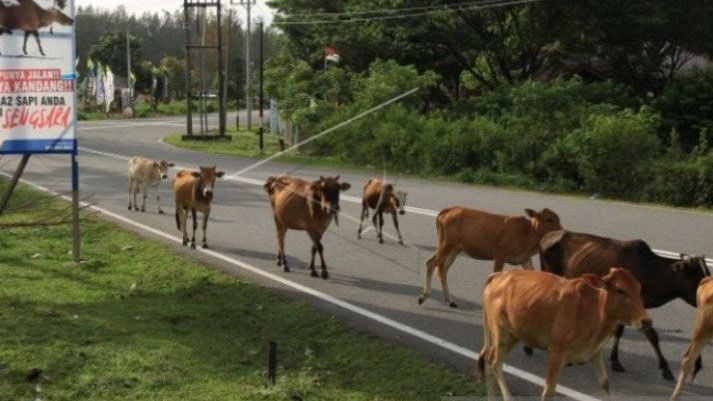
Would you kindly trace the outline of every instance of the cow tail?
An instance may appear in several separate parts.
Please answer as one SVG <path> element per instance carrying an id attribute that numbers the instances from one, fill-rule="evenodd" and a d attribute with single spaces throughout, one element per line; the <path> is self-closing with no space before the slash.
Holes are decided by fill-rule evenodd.
<path id="1" fill-rule="evenodd" d="M 176 205 L 175 212 L 175 218 L 178 231 L 179 230 L 181 230 L 181 227 L 179 213 L 179 207 L 180 206 Z"/>
<path id="2" fill-rule="evenodd" d="M 483 346 L 477 360 L 477 365 L 475 375 L 476 378 L 485 382 L 486 378 L 485 365 L 490 358 L 491 350 L 491 334 L 489 329 L 489 325 L 487 309 L 483 308 L 483 333 L 484 335 Z"/>

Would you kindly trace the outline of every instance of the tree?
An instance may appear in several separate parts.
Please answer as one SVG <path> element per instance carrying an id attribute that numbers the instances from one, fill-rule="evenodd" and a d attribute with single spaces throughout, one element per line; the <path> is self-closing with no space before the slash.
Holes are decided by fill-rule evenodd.
<path id="1" fill-rule="evenodd" d="M 126 37 L 124 33 L 110 32 L 101 36 L 98 44 L 94 46 L 89 50 L 88 57 L 95 62 L 100 62 L 104 65 L 110 67 L 116 76 L 127 77 L 127 54 Z M 137 37 L 133 35 L 129 35 L 132 63 L 135 65 L 139 64 L 142 59 L 141 46 L 141 40 Z"/>

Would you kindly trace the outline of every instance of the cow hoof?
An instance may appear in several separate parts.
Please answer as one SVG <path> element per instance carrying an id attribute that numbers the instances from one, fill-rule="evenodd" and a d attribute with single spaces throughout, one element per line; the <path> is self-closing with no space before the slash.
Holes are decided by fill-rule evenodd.
<path id="1" fill-rule="evenodd" d="M 666 367 L 661 369 L 662 371 L 662 375 L 666 381 L 674 381 L 674 377 L 672 374 L 672 373 L 668 367 Z"/>
<path id="2" fill-rule="evenodd" d="M 452 301 L 447 305 L 451 308 L 457 308 L 457 304 L 454 302 Z"/>
<path id="3" fill-rule="evenodd" d="M 404 245 L 404 242 L 401 238 L 398 242 L 398 244 L 403 245 Z"/>
<path id="4" fill-rule="evenodd" d="M 423 304 L 424 301 L 425 303 L 425 297 L 422 296 L 418 298 L 418 303 L 419 305 Z"/>
<path id="5" fill-rule="evenodd" d="M 203 249 L 208 249 L 209 247 L 207 243 L 204 243 L 202 246 Z"/>
<path id="6" fill-rule="evenodd" d="M 276 265 L 279 266 L 277 267 L 282 266 L 282 262 L 281 259 L 278 259 L 276 262 Z"/>
<path id="7" fill-rule="evenodd" d="M 139 208 L 138 207 L 134 207 L 135 212 L 136 211 L 139 211 Z"/>
<path id="8" fill-rule="evenodd" d="M 361 235 L 359 233 L 357 236 L 357 239 L 362 239 Z"/>
<path id="9" fill-rule="evenodd" d="M 319 277 L 319 275 L 315 270 L 311 270 L 310 276 L 313 277 Z"/>
<path id="10" fill-rule="evenodd" d="M 130 204 L 128 207 L 128 210 L 132 210 L 132 206 Z"/>
<path id="11" fill-rule="evenodd" d="M 526 347 L 523 347 L 524 353 L 528 356 L 532 356 L 534 351 L 533 352 L 533 348 L 528 346 L 524 346 Z"/>
<path id="12" fill-rule="evenodd" d="M 379 243 L 382 244 L 384 243 L 384 240 L 381 238 L 379 238 Z"/>
<path id="13" fill-rule="evenodd" d="M 321 271 L 321 278 L 326 280 L 327 279 L 329 278 L 329 275 L 327 271 L 326 270 L 322 270 L 324 271 Z"/>
<path id="14" fill-rule="evenodd" d="M 158 210 L 159 215 L 160 214 L 164 214 L 163 210 Z"/>
<path id="15" fill-rule="evenodd" d="M 289 267 L 285 265 L 283 268 L 283 272 L 288 273 L 290 272 L 290 268 Z"/>
<path id="16" fill-rule="evenodd" d="M 185 246 L 183 247 L 187 246 L 187 242 L 182 242 L 182 246 Z"/>
<path id="17" fill-rule="evenodd" d="M 191 243 L 190 248 L 192 249 L 196 249 L 196 245 L 195 243 Z"/>
<path id="18" fill-rule="evenodd" d="M 139 210 L 143 213 L 145 213 L 145 209 L 143 209 Z"/>
<path id="19" fill-rule="evenodd" d="M 611 367 L 613 371 L 618 372 L 625 372 L 625 370 L 624 368 L 619 361 L 611 361 Z"/>

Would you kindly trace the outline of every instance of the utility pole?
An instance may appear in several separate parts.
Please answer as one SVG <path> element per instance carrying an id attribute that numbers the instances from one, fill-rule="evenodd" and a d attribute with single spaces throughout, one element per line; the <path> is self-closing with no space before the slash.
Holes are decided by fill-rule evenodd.
<path id="1" fill-rule="evenodd" d="M 129 20 L 127 20 L 126 31 L 126 36 L 127 58 L 127 80 L 128 98 L 129 96 L 128 102 L 129 110 L 130 108 L 133 117 L 133 92 L 131 82 L 131 58 L 130 39 L 130 35 Z"/>
<path id="2" fill-rule="evenodd" d="M 263 87 L 264 65 L 264 23 L 262 18 L 259 23 L 260 29 L 259 48 L 260 46 L 259 67 L 259 136 L 259 143 L 260 151 L 263 152 L 264 150 L 264 120 L 263 116 L 264 110 L 264 98 Z"/>
<path id="3" fill-rule="evenodd" d="M 247 127 L 249 131 L 252 127 L 252 118 L 251 114 L 252 110 L 252 100 L 251 98 L 252 94 L 251 73 L 250 62 L 251 58 L 250 56 L 251 34 L 251 6 L 256 4 L 256 0 L 240 0 L 240 5 L 245 6 L 247 15 L 246 20 L 246 53 L 245 51 L 246 77 L 245 87 L 246 97 Z"/>

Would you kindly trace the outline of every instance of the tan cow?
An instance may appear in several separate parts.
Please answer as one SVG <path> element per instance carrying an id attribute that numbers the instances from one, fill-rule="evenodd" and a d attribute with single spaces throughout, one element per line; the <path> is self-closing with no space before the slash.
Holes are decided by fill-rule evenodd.
<path id="1" fill-rule="evenodd" d="M 452 307 L 458 306 L 451 300 L 448 287 L 447 278 L 448 270 L 458 255 L 463 252 L 476 259 L 483 260 L 494 260 L 494 272 L 502 271 L 504 264 L 521 265 L 524 269 L 532 270 L 531 257 L 537 252 L 541 238 L 549 232 L 561 229 L 559 216 L 547 207 L 539 212 L 529 209 L 524 210 L 529 217 L 492 214 L 488 212 L 456 206 L 444 209 L 438 215 L 436 221 L 438 241 L 436 251 L 427 262 L 427 268 L 424 289 L 418 301 L 421 305 L 431 294 L 431 284 L 433 272 L 437 268 L 444 293 L 445 303 Z"/>
<path id="2" fill-rule="evenodd" d="M 684 355 L 681 364 L 681 368 L 678 379 L 677 384 L 671 397 L 672 400 L 676 400 L 679 396 L 683 388 L 684 381 L 690 376 L 692 381 L 701 366 L 696 366 L 695 371 L 693 368 L 695 363 L 698 359 L 704 346 L 713 338 L 713 277 L 707 277 L 700 282 L 697 292 L 697 312 L 691 342 Z"/>
<path id="3" fill-rule="evenodd" d="M 199 171 L 192 171 L 182 170 L 177 173 L 173 180 L 173 189 L 176 206 L 175 215 L 177 227 L 182 233 L 182 243 L 185 247 L 188 242 L 187 226 L 188 212 L 191 212 L 193 220 L 193 232 L 191 240 L 191 248 L 196 249 L 195 236 L 197 228 L 197 219 L 196 212 L 200 211 L 203 215 L 202 227 L 203 233 L 202 248 L 208 248 L 206 236 L 207 224 L 211 209 L 211 205 L 214 193 L 214 187 L 216 179 L 223 176 L 224 172 L 216 170 L 216 166 L 208 167 L 201 166 Z"/>
<path id="4" fill-rule="evenodd" d="M 506 401 L 512 398 L 502 373 L 503 361 L 511 349 L 520 341 L 548 352 L 547 374 L 542 398 L 554 396 L 559 371 L 565 364 L 591 362 L 595 368 L 599 383 L 605 391 L 609 392 L 608 378 L 601 351 L 604 341 L 613 335 L 618 324 L 625 324 L 638 326 L 651 324 L 642 301 L 640 284 L 627 269 L 612 268 L 604 278 L 589 274 L 577 279 L 565 279 L 550 273 L 533 271 L 515 270 L 493 274 L 488 278 L 483 297 L 483 320 L 484 342 L 477 364 L 477 376 L 492 375 L 499 386 L 502 396 Z M 489 393 L 493 386 L 492 380 L 489 380 Z"/>
<path id="5" fill-rule="evenodd" d="M 294 177 L 282 176 L 269 177 L 264 186 L 270 197 L 277 234 L 278 246 L 277 265 L 283 267 L 284 272 L 290 272 L 284 250 L 284 240 L 288 229 L 306 231 L 312 241 L 310 269 L 312 277 L 318 277 L 315 267 L 315 254 L 319 252 L 321 263 L 321 278 L 328 279 L 327 267 L 324 260 L 321 239 L 332 220 L 338 225 L 338 220 L 340 192 L 350 189 L 350 184 L 343 182 L 339 182 L 339 174 L 335 177 L 322 177 L 318 180 L 311 182 Z"/>
<path id="6" fill-rule="evenodd" d="M 383 213 L 388 213 L 392 215 L 393 223 L 397 233 L 399 243 L 403 245 L 403 239 L 399 229 L 397 214 L 405 215 L 405 209 L 406 193 L 402 191 L 394 191 L 393 185 L 381 179 L 370 179 L 364 186 L 362 201 L 362 209 L 359 228 L 358 227 L 357 238 L 361 239 L 364 219 L 369 217 L 369 209 L 374 209 L 374 213 L 372 220 L 377 236 L 379 243 L 383 243 L 383 223 L 384 225 Z"/>
<path id="7" fill-rule="evenodd" d="M 174 164 L 163 160 L 158 162 L 139 156 L 131 158 L 128 163 L 129 179 L 129 187 L 128 191 L 129 201 L 128 209 L 139 210 L 137 202 L 137 194 L 142 191 L 142 202 L 141 211 L 145 213 L 146 200 L 148 193 L 148 187 L 156 188 L 156 196 L 159 214 L 163 214 L 162 208 L 161 210 L 159 185 L 162 179 L 166 179 L 169 168 L 174 167 Z"/>

